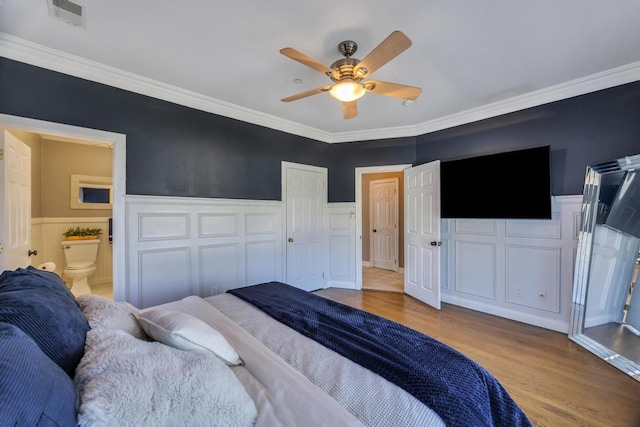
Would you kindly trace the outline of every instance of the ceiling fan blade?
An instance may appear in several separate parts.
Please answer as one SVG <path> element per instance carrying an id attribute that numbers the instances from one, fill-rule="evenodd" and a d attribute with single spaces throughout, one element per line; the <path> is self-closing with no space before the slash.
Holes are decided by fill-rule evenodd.
<path id="1" fill-rule="evenodd" d="M 358 112 L 357 109 L 357 103 L 356 101 L 353 101 L 349 102 L 344 102 L 342 103 L 343 107 L 343 115 L 344 119 L 350 119 L 356 117 Z"/>
<path id="2" fill-rule="evenodd" d="M 422 88 L 399 84 L 381 81 L 368 80 L 364 84 L 365 90 L 368 92 L 412 101 L 418 98 L 422 91 Z"/>
<path id="3" fill-rule="evenodd" d="M 399 31 L 394 31 L 372 51 L 356 66 L 355 73 L 362 78 L 370 75 L 375 71 L 400 54 L 410 47 L 412 43 L 408 37 Z"/>
<path id="4" fill-rule="evenodd" d="M 326 75 L 330 76 L 334 74 L 334 70 L 324 65 L 318 61 L 292 48 L 287 47 L 280 50 L 280 53 L 292 59 L 316 70 Z"/>
<path id="5" fill-rule="evenodd" d="M 331 89 L 331 85 L 327 85 L 329 86 L 324 86 L 296 94 L 285 98 L 281 99 L 282 102 L 289 102 L 310 96 L 320 93 L 328 91 Z"/>

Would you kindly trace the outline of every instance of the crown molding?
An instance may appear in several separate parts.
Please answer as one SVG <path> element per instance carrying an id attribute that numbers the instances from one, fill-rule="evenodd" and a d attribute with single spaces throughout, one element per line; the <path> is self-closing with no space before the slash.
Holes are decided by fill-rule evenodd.
<path id="1" fill-rule="evenodd" d="M 546 88 L 460 112 L 412 126 L 372 129 L 357 131 L 332 133 L 246 108 L 147 78 L 93 61 L 34 43 L 0 32 L 0 56 L 43 68 L 96 82 L 222 116 L 328 143 L 337 143 L 417 136 L 533 107 L 640 80 L 640 61 Z"/>
<path id="2" fill-rule="evenodd" d="M 0 56 L 50 70 L 96 82 L 196 109 L 277 130 L 321 141 L 328 142 L 332 134 L 317 129 L 236 105 L 131 73 L 93 61 L 73 55 L 12 36 L 5 33 L 0 33 Z"/>
<path id="3" fill-rule="evenodd" d="M 640 61 L 629 64 L 535 91 L 492 103 L 426 122 L 416 126 L 417 135 L 425 134 L 477 121 L 506 114 L 525 109 L 585 94 L 640 80 Z"/>

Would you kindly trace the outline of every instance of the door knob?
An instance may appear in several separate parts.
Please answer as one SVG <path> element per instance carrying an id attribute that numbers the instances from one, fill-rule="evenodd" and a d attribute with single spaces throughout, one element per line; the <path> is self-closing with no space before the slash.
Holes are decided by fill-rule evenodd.
<path id="1" fill-rule="evenodd" d="M 288 242 L 294 242 L 294 239 L 290 237 L 288 238 Z"/>
<path id="2" fill-rule="evenodd" d="M 38 251 L 36 250 L 29 250 L 28 252 L 28 256 L 37 255 L 38 253 Z"/>
<path id="3" fill-rule="evenodd" d="M 442 242 L 432 241 L 430 243 L 431 246 L 441 246 L 442 244 Z"/>
<path id="4" fill-rule="evenodd" d="M 373 229 L 374 234 L 376 231 L 377 233 L 377 229 Z"/>

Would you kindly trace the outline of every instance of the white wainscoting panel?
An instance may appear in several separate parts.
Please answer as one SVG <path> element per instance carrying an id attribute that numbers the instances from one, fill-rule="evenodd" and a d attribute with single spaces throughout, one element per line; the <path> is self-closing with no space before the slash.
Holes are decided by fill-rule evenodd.
<path id="1" fill-rule="evenodd" d="M 355 225 L 355 214 L 356 208 L 355 203 L 328 203 L 327 237 L 329 254 L 328 259 L 329 264 L 327 277 L 325 277 L 325 282 L 327 287 L 335 287 L 352 289 L 356 289 L 356 263 L 355 258 L 356 254 L 355 241 L 356 236 Z"/>
<path id="2" fill-rule="evenodd" d="M 581 215 L 582 195 L 552 197 L 552 220 L 499 220 L 447 219 L 442 221 L 443 255 L 441 265 L 441 301 L 562 332 L 568 332 L 574 266 Z"/>
<path id="3" fill-rule="evenodd" d="M 229 236 L 236 236 L 238 233 L 238 218 L 237 214 L 231 213 L 226 213 L 222 214 L 216 213 L 201 213 L 196 216 L 198 216 L 199 224 L 198 229 L 200 238 L 220 237 Z"/>
<path id="4" fill-rule="evenodd" d="M 141 250 L 138 255 L 140 268 L 139 272 L 140 286 L 139 303 L 142 308 L 184 298 L 190 294 L 190 252 L 188 247 L 179 247 L 156 250 Z M 156 291 L 157 283 L 170 283 L 161 293 Z"/>
<path id="5" fill-rule="evenodd" d="M 496 269 L 497 265 L 496 243 L 492 242 L 476 242 L 460 240 L 454 240 L 455 247 L 454 280 L 455 293 L 473 295 L 494 300 L 497 298 L 497 278 Z"/>
<path id="6" fill-rule="evenodd" d="M 277 276 L 278 280 L 282 280 L 279 273 L 281 262 L 281 258 L 280 239 L 267 241 L 250 241 L 245 243 L 245 252 L 246 256 L 245 263 L 245 281 L 247 285 L 273 281 Z"/>
<path id="7" fill-rule="evenodd" d="M 208 296 L 234 288 L 265 282 L 283 280 L 283 232 L 281 228 L 283 211 L 282 202 L 143 196 L 126 196 L 127 250 L 127 267 L 126 300 L 139 307 L 146 307 L 193 295 Z"/>
<path id="8" fill-rule="evenodd" d="M 188 238 L 190 229 L 189 216 L 187 213 L 156 213 L 154 212 L 141 214 L 138 216 L 137 241 L 179 240 Z"/>
<path id="9" fill-rule="evenodd" d="M 555 247 L 538 247 L 506 244 L 506 301 L 510 303 L 545 310 L 556 313 L 560 312 L 559 304 L 561 284 L 561 248 Z M 521 274 L 524 272 L 532 272 L 532 274 Z"/>

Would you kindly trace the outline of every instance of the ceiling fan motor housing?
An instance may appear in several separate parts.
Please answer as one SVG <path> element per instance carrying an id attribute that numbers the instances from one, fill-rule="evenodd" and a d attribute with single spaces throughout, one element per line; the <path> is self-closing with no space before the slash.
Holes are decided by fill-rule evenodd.
<path id="1" fill-rule="evenodd" d="M 328 76 L 335 82 L 338 82 L 344 79 L 350 79 L 356 81 L 360 81 L 364 76 L 364 74 L 354 72 L 355 68 L 361 61 L 355 58 L 348 57 L 336 61 L 329 67 L 337 72 Z M 337 73 L 339 77 L 335 77 Z"/>

